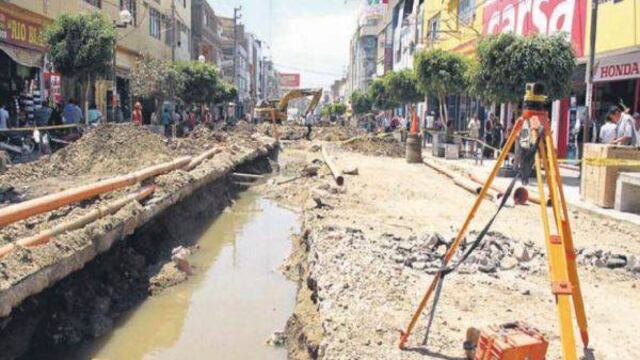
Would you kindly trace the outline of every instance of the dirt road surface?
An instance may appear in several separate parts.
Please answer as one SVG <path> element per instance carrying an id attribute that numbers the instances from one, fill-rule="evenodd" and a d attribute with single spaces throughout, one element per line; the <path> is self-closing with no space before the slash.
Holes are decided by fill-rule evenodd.
<path id="1" fill-rule="evenodd" d="M 562 358 L 556 307 L 550 289 L 545 247 L 540 218 L 540 209 L 534 205 L 506 208 L 499 217 L 479 254 L 446 281 L 427 347 L 421 345 L 427 321 L 426 311 L 421 317 L 405 351 L 398 350 L 399 329 L 405 327 L 432 278 L 434 270 L 449 241 L 463 221 L 475 197 L 453 184 L 450 180 L 421 164 L 408 164 L 402 159 L 368 156 L 334 149 L 339 167 L 358 167 L 359 175 L 345 177 L 345 186 L 338 189 L 324 167 L 316 178 L 295 180 L 281 185 L 272 182 L 266 191 L 281 202 L 302 208 L 302 231 L 296 251 L 284 266 L 288 273 L 300 280 L 297 308 L 287 327 L 290 358 L 298 359 L 462 359 L 465 329 L 522 320 L 543 331 L 550 342 L 548 359 Z M 640 321 L 640 274 L 633 272 L 640 250 L 638 227 L 571 210 L 575 244 L 578 249 L 579 272 L 589 324 L 591 343 L 596 359 L 635 359 L 640 351 L 640 343 L 637 339 L 637 325 Z M 322 155 L 299 144 L 289 146 L 280 156 L 283 180 Z M 496 204 L 485 202 L 471 227 L 472 232 L 480 230 L 496 210 Z"/>

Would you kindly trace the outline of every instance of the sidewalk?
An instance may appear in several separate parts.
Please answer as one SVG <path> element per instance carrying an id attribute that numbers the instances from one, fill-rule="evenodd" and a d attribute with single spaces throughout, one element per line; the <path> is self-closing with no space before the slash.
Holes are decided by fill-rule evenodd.
<path id="1" fill-rule="evenodd" d="M 580 194 L 580 180 L 578 171 L 561 168 L 560 171 L 563 183 L 564 194 L 570 208 L 585 211 L 597 215 L 620 221 L 625 221 L 636 225 L 640 225 L 640 215 L 626 212 L 622 212 L 612 209 L 605 209 L 589 203 L 581 199 Z M 432 156 L 431 148 L 427 147 L 423 152 L 423 158 L 427 161 L 433 161 L 437 163 L 461 174 L 468 173 L 472 174 L 482 179 L 486 179 L 490 173 L 496 161 L 492 159 L 484 159 L 482 165 L 476 164 L 474 159 L 468 159 L 446 160 L 443 158 L 437 158 Z M 505 188 L 507 187 L 511 179 L 507 178 L 497 177 L 494 182 L 498 187 Z M 527 188 L 530 192 L 537 193 L 538 187 L 534 172 Z"/>

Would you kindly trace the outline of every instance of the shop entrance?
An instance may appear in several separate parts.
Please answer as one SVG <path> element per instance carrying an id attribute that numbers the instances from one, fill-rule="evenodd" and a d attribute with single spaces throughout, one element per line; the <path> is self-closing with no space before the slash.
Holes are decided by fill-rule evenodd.
<path id="1" fill-rule="evenodd" d="M 33 106 L 33 99 L 30 100 L 31 104 L 25 103 L 25 99 L 31 83 L 35 84 L 35 88 L 39 90 L 39 81 L 40 69 L 26 66 L 15 61 L 10 57 L 0 48 L 0 103 L 5 105 L 10 114 L 10 120 L 8 126 L 12 127 L 25 124 L 27 119 L 26 107 L 30 105 Z"/>

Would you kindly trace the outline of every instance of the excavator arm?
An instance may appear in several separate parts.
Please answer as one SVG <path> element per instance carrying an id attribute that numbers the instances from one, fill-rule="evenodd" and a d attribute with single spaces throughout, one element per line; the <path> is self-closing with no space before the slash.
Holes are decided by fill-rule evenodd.
<path id="1" fill-rule="evenodd" d="M 271 105 L 264 103 L 256 108 L 255 112 L 258 116 L 269 117 L 271 116 L 271 111 L 276 110 L 276 116 L 281 119 L 286 119 L 287 110 L 290 101 L 299 98 L 312 96 L 311 101 L 304 115 L 305 116 L 314 111 L 320 101 L 322 94 L 322 88 L 318 89 L 295 89 L 288 92 L 279 100 L 274 100 Z"/>

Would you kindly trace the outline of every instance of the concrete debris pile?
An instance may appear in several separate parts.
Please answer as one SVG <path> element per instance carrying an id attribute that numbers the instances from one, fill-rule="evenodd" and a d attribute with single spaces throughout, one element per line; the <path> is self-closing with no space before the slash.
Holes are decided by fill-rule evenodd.
<path id="1" fill-rule="evenodd" d="M 468 274 L 479 272 L 488 273 L 494 273 L 501 271 L 517 270 L 525 272 L 538 273 L 545 265 L 544 255 L 541 250 L 532 243 L 508 238 L 500 233 L 490 232 L 484 239 L 482 244 L 462 263 L 458 269 L 459 273 Z M 419 238 L 414 236 L 405 239 L 391 234 L 383 234 L 388 239 L 387 247 L 396 250 L 392 255 L 392 260 L 413 269 L 426 272 L 433 275 L 441 268 L 443 259 L 454 239 L 447 239 L 438 233 L 434 233 Z M 454 256 L 452 264 L 457 264 L 462 256 L 467 250 L 471 244 L 465 239 Z"/>
<path id="2" fill-rule="evenodd" d="M 369 135 L 362 137 L 353 138 L 343 143 L 342 147 L 347 150 L 366 155 L 396 157 L 404 157 L 406 151 L 404 145 L 389 134 L 384 134 L 383 136 L 377 135 Z"/>
<path id="3" fill-rule="evenodd" d="M 640 275 L 640 254 L 636 255 L 628 255 L 609 252 L 611 251 L 604 251 L 600 249 L 594 249 L 580 248 L 576 250 L 578 264 L 587 265 L 601 268 L 618 269 L 623 269 L 636 275 Z"/>

